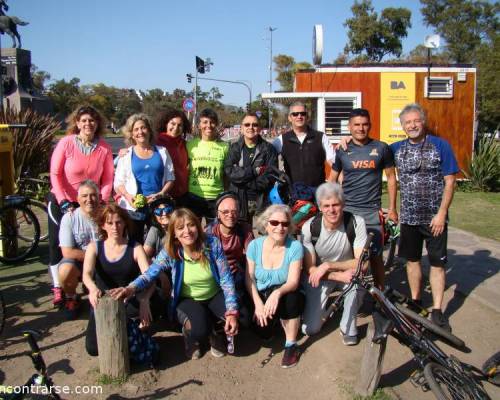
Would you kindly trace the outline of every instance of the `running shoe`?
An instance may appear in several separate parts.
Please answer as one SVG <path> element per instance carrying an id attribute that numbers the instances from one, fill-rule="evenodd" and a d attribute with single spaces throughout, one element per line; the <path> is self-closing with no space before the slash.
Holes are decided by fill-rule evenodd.
<path id="1" fill-rule="evenodd" d="M 65 301 L 65 297 L 64 292 L 61 287 L 54 287 L 51 289 L 53 293 L 53 298 L 52 302 L 54 307 L 59 308 L 63 306 Z"/>
<path id="2" fill-rule="evenodd" d="M 293 345 L 285 348 L 281 364 L 282 369 L 283 368 L 289 368 L 293 367 L 298 363 L 299 357 L 299 351 L 296 344 Z"/>

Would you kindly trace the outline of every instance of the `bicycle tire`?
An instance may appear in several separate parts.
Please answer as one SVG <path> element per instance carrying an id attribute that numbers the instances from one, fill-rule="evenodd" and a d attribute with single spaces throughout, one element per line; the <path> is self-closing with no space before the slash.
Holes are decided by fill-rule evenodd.
<path id="1" fill-rule="evenodd" d="M 427 383 L 434 396 L 439 400 L 489 400 L 490 398 L 479 383 L 471 376 L 464 376 L 455 370 L 433 362 L 426 363 L 423 373 Z"/>
<path id="2" fill-rule="evenodd" d="M 14 263 L 22 261 L 32 254 L 37 249 L 40 238 L 40 228 L 38 220 L 32 210 L 23 205 L 14 204 L 10 204 L 0 208 L 0 222 L 1 226 L 0 239 L 0 245 L 6 250 L 12 251 L 13 248 L 17 248 L 14 254 L 1 254 L 0 261 L 4 263 Z M 8 213 L 14 211 L 14 226 L 7 219 Z"/>
<path id="3" fill-rule="evenodd" d="M 407 317 L 415 321 L 429 331 L 437 335 L 443 339 L 450 344 L 459 349 L 462 349 L 466 347 L 464 341 L 446 330 L 440 327 L 428 319 L 422 316 L 402 305 L 396 303 L 395 306 L 399 311 Z"/>
<path id="4" fill-rule="evenodd" d="M 40 228 L 40 241 L 44 241 L 48 240 L 48 210 L 47 206 L 44 202 L 37 200 L 29 199 L 29 208 L 33 211 L 37 218 L 39 222 Z"/>

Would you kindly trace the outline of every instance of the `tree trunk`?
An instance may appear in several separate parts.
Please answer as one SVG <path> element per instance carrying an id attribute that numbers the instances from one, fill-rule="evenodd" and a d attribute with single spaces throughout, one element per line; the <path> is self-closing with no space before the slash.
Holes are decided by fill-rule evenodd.
<path id="1" fill-rule="evenodd" d="M 123 302 L 114 300 L 109 296 L 104 296 L 99 299 L 98 305 L 95 311 L 97 341 L 98 345 L 100 373 L 115 378 L 121 378 L 126 377 L 130 374 L 128 343 L 127 330 L 127 321 L 125 309 Z"/>

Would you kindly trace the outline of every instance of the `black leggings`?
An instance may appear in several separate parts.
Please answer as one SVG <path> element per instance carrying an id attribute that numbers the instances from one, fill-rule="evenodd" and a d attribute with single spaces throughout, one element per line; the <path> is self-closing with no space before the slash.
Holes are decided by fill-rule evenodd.
<path id="1" fill-rule="evenodd" d="M 254 327 L 256 334 L 263 338 L 269 338 L 272 336 L 274 327 L 278 319 L 283 320 L 288 320 L 300 317 L 304 308 L 304 294 L 298 289 L 294 291 L 287 293 L 281 297 L 280 297 L 277 309 L 275 315 L 277 318 L 272 318 L 272 321 L 269 321 L 267 326 L 261 327 L 256 323 Z M 265 305 L 267 299 L 275 289 L 280 288 L 279 287 L 272 287 L 260 292 L 259 295 Z"/>
<path id="2" fill-rule="evenodd" d="M 214 327 L 214 324 L 218 321 L 223 320 L 226 312 L 225 301 L 223 292 L 219 291 L 215 296 L 208 300 L 204 301 L 199 301 L 189 298 L 182 298 L 178 303 L 176 311 L 179 323 L 184 327 L 186 320 L 189 320 L 191 326 L 191 330 L 186 332 L 189 341 L 193 343 L 198 342 L 205 342 Z"/>
<path id="3" fill-rule="evenodd" d="M 60 224 L 63 214 L 61 211 L 56 198 L 52 192 L 47 195 L 48 219 L 49 249 L 49 264 L 54 265 L 58 264 L 62 258 L 62 254 L 59 245 L 59 232 Z"/>

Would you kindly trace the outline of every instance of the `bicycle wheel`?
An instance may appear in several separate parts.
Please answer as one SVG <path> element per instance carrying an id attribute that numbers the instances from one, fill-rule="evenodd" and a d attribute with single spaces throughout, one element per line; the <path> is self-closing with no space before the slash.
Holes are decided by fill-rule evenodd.
<path id="1" fill-rule="evenodd" d="M 46 241 L 48 238 L 48 211 L 47 206 L 44 202 L 36 200 L 29 199 L 29 207 L 33 212 L 36 216 L 39 222 L 40 228 L 40 241 Z"/>
<path id="2" fill-rule="evenodd" d="M 416 322 L 421 325 L 426 329 L 431 332 L 439 336 L 443 339 L 457 348 L 465 348 L 465 342 L 459 338 L 451 333 L 435 324 L 428 319 L 418 314 L 404 306 L 400 304 L 395 304 L 396 308 L 403 314 Z"/>
<path id="3" fill-rule="evenodd" d="M 32 254 L 38 246 L 40 238 L 40 228 L 39 223 L 34 213 L 28 208 L 24 206 L 11 204 L 0 208 L 0 241 L 1 249 L 0 261 L 6 263 L 15 263 L 23 260 Z"/>
<path id="4" fill-rule="evenodd" d="M 487 400 L 489 397 L 482 387 L 478 384 L 472 376 L 467 376 L 455 370 L 430 361 L 424 368 L 424 376 L 429 387 L 436 398 L 440 400 Z"/>

